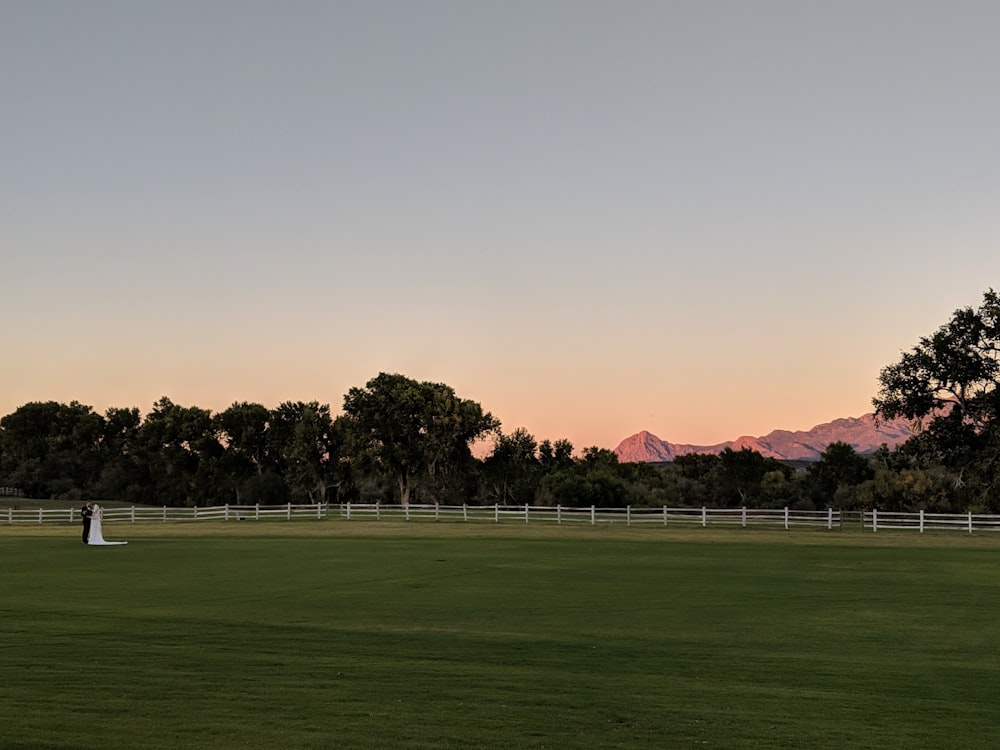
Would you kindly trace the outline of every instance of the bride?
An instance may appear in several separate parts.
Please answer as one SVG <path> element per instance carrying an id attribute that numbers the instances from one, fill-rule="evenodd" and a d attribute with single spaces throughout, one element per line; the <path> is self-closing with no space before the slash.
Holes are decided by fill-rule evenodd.
<path id="1" fill-rule="evenodd" d="M 103 509 L 95 503 L 93 506 L 93 513 L 88 541 L 88 545 L 119 545 L 128 544 L 124 541 L 118 542 L 111 542 L 107 541 L 103 538 L 102 527 Z"/>

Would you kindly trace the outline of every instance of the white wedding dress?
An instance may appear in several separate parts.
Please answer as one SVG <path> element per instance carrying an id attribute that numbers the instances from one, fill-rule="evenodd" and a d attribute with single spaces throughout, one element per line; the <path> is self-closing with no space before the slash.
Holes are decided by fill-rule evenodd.
<path id="1" fill-rule="evenodd" d="M 123 545 L 128 543 L 125 541 L 107 541 L 103 538 L 102 527 L 103 508 L 96 508 L 92 517 L 88 541 L 88 545 L 108 546 L 113 545 Z"/>

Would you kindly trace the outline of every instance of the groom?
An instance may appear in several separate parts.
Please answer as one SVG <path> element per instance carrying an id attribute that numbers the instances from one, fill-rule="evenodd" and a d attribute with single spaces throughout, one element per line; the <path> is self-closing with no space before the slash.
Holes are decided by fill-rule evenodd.
<path id="1" fill-rule="evenodd" d="M 89 538 L 91 525 L 91 521 L 93 514 L 92 503 L 88 500 L 81 509 L 82 522 L 83 526 L 82 535 L 82 541 L 85 545 L 89 543 Z"/>

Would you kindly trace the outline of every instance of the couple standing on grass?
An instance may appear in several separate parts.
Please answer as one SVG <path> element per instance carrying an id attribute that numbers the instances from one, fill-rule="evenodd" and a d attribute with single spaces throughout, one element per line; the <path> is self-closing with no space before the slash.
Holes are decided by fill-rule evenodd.
<path id="1" fill-rule="evenodd" d="M 81 509 L 82 522 L 83 526 L 82 537 L 83 544 L 94 545 L 114 545 L 127 544 L 127 542 L 108 542 L 104 540 L 102 530 L 103 509 L 98 505 L 88 500 Z"/>

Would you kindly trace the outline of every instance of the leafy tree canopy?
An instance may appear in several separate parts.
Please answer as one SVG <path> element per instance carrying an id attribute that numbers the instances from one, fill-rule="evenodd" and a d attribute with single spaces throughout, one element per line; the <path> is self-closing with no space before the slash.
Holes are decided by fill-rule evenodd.
<path id="1" fill-rule="evenodd" d="M 919 423 L 956 411 L 961 421 L 980 427 L 996 417 L 996 400 L 1000 362 L 1000 296 L 991 288 L 984 294 L 983 303 L 977 308 L 967 307 L 955 311 L 949 321 L 932 334 L 924 337 L 908 352 L 904 352 L 898 362 L 882 369 L 879 378 L 880 389 L 873 402 L 878 417 L 885 419 L 903 417 Z"/>
<path id="2" fill-rule="evenodd" d="M 407 504 L 419 478 L 435 475 L 439 467 L 471 458 L 470 443 L 499 428 L 499 421 L 473 401 L 459 398 L 451 387 L 440 383 L 420 382 L 398 374 L 380 373 L 362 388 L 352 387 L 345 396 L 343 408 L 348 439 L 355 451 L 389 471 L 395 478 L 401 504 Z"/>
<path id="3" fill-rule="evenodd" d="M 950 320 L 931 335 L 924 337 L 896 363 L 883 368 L 879 377 L 880 389 L 873 401 L 878 419 L 906 417 L 924 429 L 901 447 L 900 452 L 911 457 L 919 469 L 944 469 L 946 481 L 937 480 L 935 487 L 945 487 L 954 496 L 950 502 L 958 501 L 967 507 L 997 509 L 996 476 L 1000 462 L 1000 299 L 994 289 L 988 289 L 979 308 L 966 307 L 955 311 Z M 937 488 L 934 504 L 945 504 Z M 912 496 L 895 493 L 899 497 L 912 504 Z M 941 477 L 940 471 L 927 476 Z"/>

